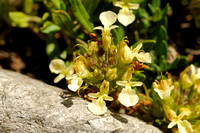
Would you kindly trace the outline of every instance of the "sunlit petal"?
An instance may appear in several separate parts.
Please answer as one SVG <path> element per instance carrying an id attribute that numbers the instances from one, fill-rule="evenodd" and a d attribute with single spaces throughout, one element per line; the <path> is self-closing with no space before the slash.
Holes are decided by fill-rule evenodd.
<path id="1" fill-rule="evenodd" d="M 63 69 L 67 68 L 66 67 L 64 61 L 60 59 L 55 59 L 51 61 L 49 65 L 49 68 L 51 72 L 57 74 L 63 71 Z"/>
<path id="2" fill-rule="evenodd" d="M 136 103 L 137 105 L 137 103 L 139 99 L 135 92 L 136 91 L 130 88 L 132 87 L 127 87 L 123 89 L 122 89 L 121 93 L 119 95 L 118 99 L 120 102 L 122 104 L 127 107 L 134 106 Z"/>
<path id="3" fill-rule="evenodd" d="M 107 110 L 107 109 L 105 101 L 104 102 L 102 97 L 99 97 L 96 101 L 96 99 L 92 101 L 93 102 L 88 104 L 88 108 L 92 113 L 96 115 L 100 115 L 104 114 Z"/>
<path id="4" fill-rule="evenodd" d="M 104 28 L 109 28 L 112 24 L 116 22 L 117 16 L 114 12 L 110 11 L 104 11 L 106 12 L 102 12 L 100 15 L 100 17 L 99 17 L 101 22 L 104 26 Z"/>
<path id="5" fill-rule="evenodd" d="M 133 14 L 131 10 L 126 10 L 120 9 L 118 14 L 117 17 L 119 22 L 125 26 L 127 26 L 132 23 L 135 19 L 135 15 Z"/>

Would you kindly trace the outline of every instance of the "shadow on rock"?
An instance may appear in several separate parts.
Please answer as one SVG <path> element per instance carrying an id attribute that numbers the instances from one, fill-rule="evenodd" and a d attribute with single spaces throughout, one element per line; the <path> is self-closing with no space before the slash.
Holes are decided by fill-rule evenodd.
<path id="1" fill-rule="evenodd" d="M 111 113 L 111 117 L 112 116 L 119 121 L 126 124 L 127 122 L 128 124 L 128 120 L 125 118 L 124 118 L 118 114 Z"/>
<path id="2" fill-rule="evenodd" d="M 73 101 L 72 100 L 74 96 L 72 93 L 68 92 L 62 92 L 60 95 L 61 98 L 63 98 L 63 102 L 62 100 L 61 105 L 62 103 L 65 107 L 69 108 L 73 105 Z"/>

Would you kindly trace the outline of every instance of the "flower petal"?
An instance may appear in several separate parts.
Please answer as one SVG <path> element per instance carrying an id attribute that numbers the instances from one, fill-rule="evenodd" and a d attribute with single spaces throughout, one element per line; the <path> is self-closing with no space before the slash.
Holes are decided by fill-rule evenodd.
<path id="1" fill-rule="evenodd" d="M 139 86 L 143 85 L 143 82 L 135 82 L 131 81 L 129 84 L 130 84 L 130 86 L 134 87 L 135 86 Z"/>
<path id="2" fill-rule="evenodd" d="M 54 83 L 58 83 L 59 81 L 65 77 L 65 75 L 61 74 L 60 74 L 54 79 Z"/>
<path id="3" fill-rule="evenodd" d="M 159 89 L 154 88 L 154 91 L 158 93 L 159 97 L 162 99 L 164 99 L 163 95 L 164 91 Z"/>
<path id="4" fill-rule="evenodd" d="M 173 121 L 169 123 L 168 128 L 171 128 L 177 124 L 176 121 Z"/>
<path id="5" fill-rule="evenodd" d="M 81 86 L 83 82 L 82 78 L 78 77 L 76 78 L 71 80 L 71 84 L 68 85 L 68 88 L 72 91 L 76 92 Z"/>
<path id="6" fill-rule="evenodd" d="M 125 81 L 116 81 L 116 84 L 120 86 L 124 86 L 129 82 Z"/>
<path id="7" fill-rule="evenodd" d="M 140 5 L 138 4 L 128 3 L 128 8 L 131 9 L 138 9 Z"/>
<path id="8" fill-rule="evenodd" d="M 110 11 L 104 11 L 106 12 L 102 12 L 100 15 L 100 17 L 99 17 L 101 22 L 104 26 L 104 28 L 109 28 L 112 24 L 116 22 L 117 16 L 114 12 Z"/>
<path id="9" fill-rule="evenodd" d="M 49 65 L 49 68 L 51 72 L 57 74 L 62 72 L 66 67 L 64 61 L 60 59 L 55 59 L 51 61 Z"/>
<path id="10" fill-rule="evenodd" d="M 132 51 L 134 55 L 134 57 L 137 55 L 143 44 L 141 43 L 136 46 L 138 47 L 135 47 Z"/>
<path id="11" fill-rule="evenodd" d="M 122 8 L 124 4 L 124 2 L 119 1 L 115 1 L 113 4 L 114 6 Z"/>
<path id="12" fill-rule="evenodd" d="M 134 106 L 136 103 L 137 105 L 137 103 L 139 99 L 135 92 L 135 90 L 132 90 L 131 87 L 127 87 L 123 89 L 122 89 L 121 93 L 119 95 L 118 99 L 120 102 L 122 104 L 127 107 Z"/>
<path id="13" fill-rule="evenodd" d="M 192 133 L 193 132 L 191 124 L 186 120 L 182 120 L 184 121 L 180 121 L 178 124 L 178 129 L 180 133 Z"/>
<path id="14" fill-rule="evenodd" d="M 127 26 L 132 23 L 135 19 L 135 15 L 131 12 L 133 11 L 126 9 L 128 10 L 124 10 L 122 9 L 120 10 L 119 11 L 119 12 L 117 16 L 119 22 L 125 26 Z"/>
<path id="15" fill-rule="evenodd" d="M 92 101 L 93 102 L 88 104 L 88 108 L 92 113 L 96 115 L 100 115 L 104 114 L 107 110 L 107 109 L 105 101 L 104 102 L 102 97 L 99 97 L 96 101 L 96 99 Z"/>
<path id="16" fill-rule="evenodd" d="M 88 96 L 92 98 L 95 98 L 99 97 L 99 92 L 95 93 L 88 93 Z"/>
<path id="17" fill-rule="evenodd" d="M 148 53 L 140 52 L 140 53 L 136 55 L 137 59 L 141 62 L 147 63 L 151 63 L 151 57 L 150 53 Z"/>
<path id="18" fill-rule="evenodd" d="M 98 27 L 94 27 L 93 30 L 103 30 L 103 27 L 101 26 L 96 26 Z"/>
<path id="19" fill-rule="evenodd" d="M 104 94 L 103 97 L 103 99 L 109 101 L 113 101 L 114 99 L 106 94 Z"/>

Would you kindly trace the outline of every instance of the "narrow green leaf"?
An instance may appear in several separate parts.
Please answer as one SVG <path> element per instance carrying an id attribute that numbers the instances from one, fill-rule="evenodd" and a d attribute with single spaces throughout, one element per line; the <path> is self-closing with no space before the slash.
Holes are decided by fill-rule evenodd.
<path id="1" fill-rule="evenodd" d="M 155 9 L 149 2 L 148 6 L 152 14 L 154 14 L 155 10 Z"/>
<path id="2" fill-rule="evenodd" d="M 165 71 L 166 71 L 167 67 L 167 64 L 166 59 L 164 55 L 161 55 L 160 59 L 159 60 L 159 65 L 162 72 Z"/>
<path id="3" fill-rule="evenodd" d="M 172 9 L 171 8 L 169 4 L 168 2 L 162 11 L 163 16 L 167 16 L 168 12 Z"/>
<path id="4" fill-rule="evenodd" d="M 74 34 L 73 29 L 73 25 L 71 19 L 71 18 L 68 14 L 68 13 L 62 10 L 54 10 L 52 13 L 52 18 L 55 24 L 61 27 L 68 35 L 73 36 Z"/>
<path id="5" fill-rule="evenodd" d="M 142 49 L 147 52 L 151 51 L 154 46 L 156 45 L 156 41 L 154 40 L 142 40 L 144 41 L 139 41 L 133 44 L 131 47 L 134 48 L 140 43 L 144 44 L 143 45 Z"/>
<path id="6" fill-rule="evenodd" d="M 188 65 L 189 62 L 187 57 L 185 56 L 181 56 L 177 57 L 174 61 L 175 62 L 173 62 L 168 66 L 168 70 L 177 68 L 182 67 L 186 67 L 184 66 Z"/>
<path id="7" fill-rule="evenodd" d="M 9 18 L 10 18 L 12 22 L 11 24 L 15 27 L 15 26 L 18 27 L 25 28 L 29 26 L 29 22 L 36 22 L 36 23 L 40 21 L 41 19 L 41 18 L 37 16 L 33 16 L 27 15 L 22 12 L 9 12 Z"/>
<path id="8" fill-rule="evenodd" d="M 158 38 L 159 36 L 158 40 L 167 40 L 168 35 L 167 30 L 162 24 L 159 30 L 159 35 Z"/>
<path id="9" fill-rule="evenodd" d="M 49 57 L 49 58 L 54 59 L 54 58 L 58 58 L 60 54 L 61 53 L 60 48 L 57 41 L 53 36 L 53 34 L 49 34 L 47 37 L 47 39 L 46 52 Z"/>
<path id="10" fill-rule="evenodd" d="M 156 43 L 156 41 L 154 40 L 145 40 L 140 42 L 143 44 L 143 48 L 142 49 L 147 52 L 151 51 L 155 45 Z"/>
<path id="11" fill-rule="evenodd" d="M 123 26 L 120 25 L 117 29 L 114 29 L 111 31 L 114 37 L 114 40 L 115 44 L 119 44 L 124 37 L 125 36 L 125 32 Z"/>
<path id="12" fill-rule="evenodd" d="M 160 41 L 162 42 L 156 44 L 155 50 L 155 54 L 159 56 L 165 55 L 164 56 L 166 60 L 168 53 L 168 45 L 166 41 L 164 40 Z"/>
<path id="13" fill-rule="evenodd" d="M 83 4 L 84 4 L 85 9 L 87 9 L 87 11 L 91 16 L 95 10 L 96 9 L 98 5 L 101 0 L 95 0 L 95 2 L 93 2 L 90 0 L 84 0 Z"/>
<path id="14" fill-rule="evenodd" d="M 51 0 L 51 1 L 53 4 L 55 9 L 58 10 L 60 9 L 60 0 Z"/>
<path id="15" fill-rule="evenodd" d="M 48 12 L 45 12 L 42 17 L 42 21 L 46 21 L 49 17 L 50 16 Z"/>
<path id="16" fill-rule="evenodd" d="M 160 0 L 152 0 L 152 5 L 154 8 L 158 8 L 156 7 L 160 8 L 160 4 L 161 4 Z"/>
<path id="17" fill-rule="evenodd" d="M 160 8 L 155 8 L 155 9 L 152 19 L 153 22 L 157 22 L 162 19 L 162 12 Z"/>
<path id="18" fill-rule="evenodd" d="M 59 31 L 61 28 L 53 23 L 49 21 L 46 21 L 41 29 L 40 29 L 42 33 L 50 34 L 48 33 L 50 33 Z"/>
<path id="19" fill-rule="evenodd" d="M 33 6 L 34 1 L 32 0 L 24 0 L 24 12 L 28 14 L 30 14 L 32 12 Z"/>
<path id="20" fill-rule="evenodd" d="M 82 0 L 70 0 L 70 4 L 71 4 L 74 15 L 76 17 L 80 24 L 82 24 L 85 29 L 89 32 L 93 32 L 94 25 L 93 24 L 90 20 L 90 16 L 88 14 L 81 1 Z"/>

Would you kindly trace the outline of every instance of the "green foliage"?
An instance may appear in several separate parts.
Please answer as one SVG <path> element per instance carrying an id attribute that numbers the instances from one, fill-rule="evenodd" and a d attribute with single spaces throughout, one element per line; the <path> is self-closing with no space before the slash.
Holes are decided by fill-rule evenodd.
<path id="1" fill-rule="evenodd" d="M 90 17 L 84 6 L 81 1 L 82 0 L 70 0 L 70 3 L 72 7 L 73 13 L 76 18 L 84 27 L 88 32 L 92 32 L 94 27 L 93 23 L 90 21 Z"/>
<path id="2" fill-rule="evenodd" d="M 53 10 L 52 12 L 52 16 L 53 22 L 59 26 L 64 30 L 66 34 L 73 37 L 74 32 L 73 31 L 73 26 L 71 18 L 68 14 L 68 13 L 62 10 Z"/>

